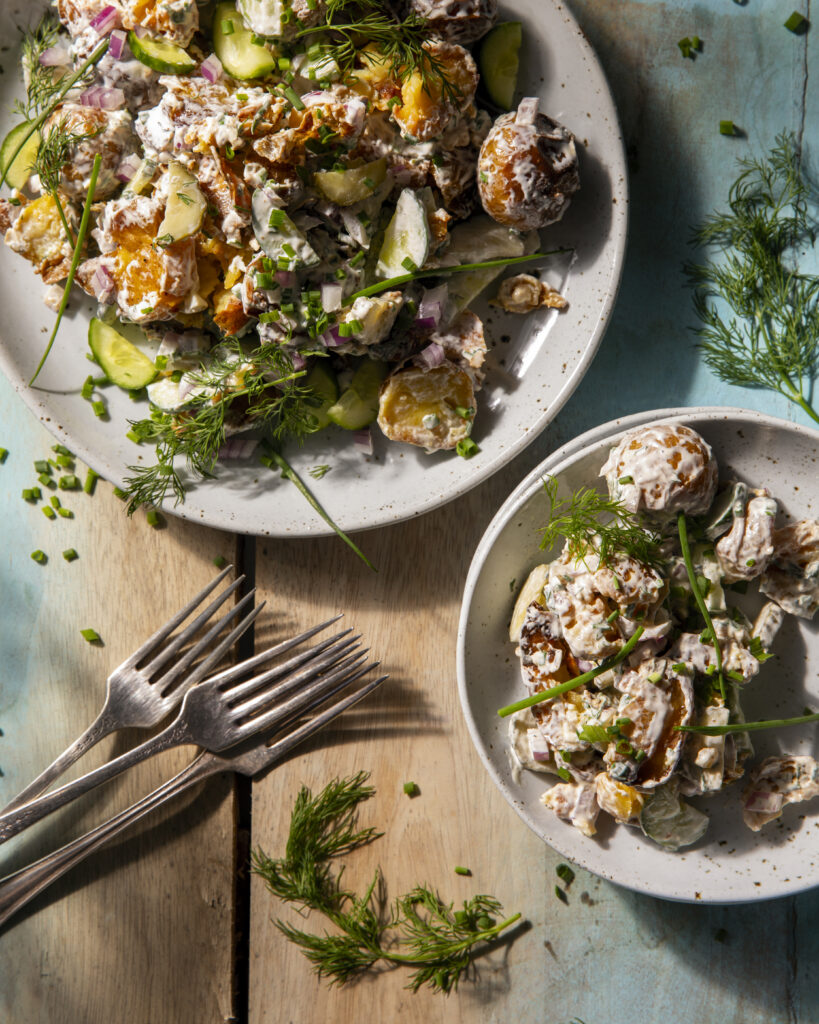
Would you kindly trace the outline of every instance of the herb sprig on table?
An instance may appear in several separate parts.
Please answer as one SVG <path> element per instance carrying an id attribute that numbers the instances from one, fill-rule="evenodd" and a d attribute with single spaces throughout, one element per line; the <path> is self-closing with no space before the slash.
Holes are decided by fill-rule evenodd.
<path id="1" fill-rule="evenodd" d="M 378 871 L 362 897 L 341 886 L 341 873 L 333 874 L 332 861 L 374 841 L 382 834 L 371 828 L 358 828 L 357 807 L 375 794 L 365 771 L 344 779 L 335 779 L 316 797 L 303 786 L 294 805 L 284 859 L 272 859 L 259 850 L 253 854 L 253 870 L 262 877 L 273 894 L 299 908 L 322 913 L 336 929 L 334 933 L 312 934 L 277 920 L 277 926 L 287 938 L 299 945 L 320 976 L 327 977 L 331 983 L 344 984 L 379 963 L 414 968 L 407 987 L 414 991 L 424 986 L 445 994 L 457 988 L 459 980 L 471 967 L 476 945 L 490 941 L 521 918 L 518 913 L 496 924 L 502 906 L 491 896 L 475 895 L 456 911 L 425 884 L 396 899 L 390 912 L 382 877 Z"/>
<path id="2" fill-rule="evenodd" d="M 694 290 L 695 309 L 703 325 L 696 329 L 707 365 L 724 381 L 735 386 L 771 388 L 800 406 L 817 423 L 819 415 L 811 403 L 811 391 L 819 366 L 819 279 L 800 270 L 800 261 L 814 247 L 816 224 L 809 210 L 816 200 L 802 163 L 802 155 L 792 134 L 782 133 L 766 159 L 740 161 L 741 172 L 729 190 L 728 209 L 712 214 L 695 233 L 694 242 L 714 254 L 706 263 L 689 265 L 686 269 Z"/>

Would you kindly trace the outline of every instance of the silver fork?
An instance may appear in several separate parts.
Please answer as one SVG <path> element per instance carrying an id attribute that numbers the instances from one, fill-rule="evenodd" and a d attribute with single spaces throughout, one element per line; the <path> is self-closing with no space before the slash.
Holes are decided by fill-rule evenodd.
<path id="1" fill-rule="evenodd" d="M 178 714 L 167 728 L 149 740 L 59 789 L 0 816 L 0 844 L 50 813 L 145 759 L 179 745 L 193 744 L 215 753 L 238 744 L 267 727 L 281 726 L 301 707 L 302 695 L 287 696 L 294 690 L 315 679 L 327 669 L 353 671 L 365 658 L 367 651 L 351 653 L 360 637 L 349 637 L 347 630 L 315 647 L 306 650 L 259 675 L 240 682 L 250 665 L 254 667 L 271 655 L 269 651 L 223 671 L 187 691 Z M 219 644 L 226 649 L 260 612 L 263 605 L 259 605 Z M 236 608 L 252 598 L 252 591 Z"/>
<path id="2" fill-rule="evenodd" d="M 299 744 L 370 693 L 388 678 L 384 675 L 328 706 L 315 717 L 299 725 L 286 735 L 271 743 L 270 733 L 236 753 L 225 755 L 202 752 L 176 776 L 130 807 L 99 826 L 35 863 L 0 880 L 0 927 L 20 909 L 52 883 L 110 840 L 153 811 L 203 779 L 220 772 L 231 771 L 252 777 L 280 762 Z M 303 704 L 296 714 L 304 715 L 327 701 L 328 697 L 316 684 L 310 693 L 302 693 Z M 365 665 L 347 677 L 344 687 L 349 685 L 375 666 Z M 327 678 L 325 684 L 333 686 Z"/>
<path id="3" fill-rule="evenodd" d="M 179 650 L 192 641 L 218 610 L 243 582 L 243 576 L 234 581 L 182 631 L 166 643 L 175 629 L 200 606 L 232 569 L 229 565 L 191 601 L 158 630 L 135 652 L 108 676 L 106 696 L 101 711 L 89 728 L 0 812 L 4 814 L 23 805 L 43 792 L 70 766 L 104 737 L 117 730 L 134 727 L 149 728 L 155 726 L 178 707 L 188 689 L 204 678 L 228 648 L 221 646 L 186 676 L 186 671 L 227 623 L 238 614 L 242 606 L 237 605 L 171 665 L 167 667 Z M 316 628 L 315 632 L 326 627 L 327 623 Z"/>

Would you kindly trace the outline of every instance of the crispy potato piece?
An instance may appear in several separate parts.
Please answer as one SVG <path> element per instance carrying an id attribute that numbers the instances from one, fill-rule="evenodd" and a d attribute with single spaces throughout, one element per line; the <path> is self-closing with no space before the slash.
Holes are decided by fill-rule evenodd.
<path id="1" fill-rule="evenodd" d="M 439 78 L 433 75 L 424 80 L 419 71 L 413 71 L 401 85 L 401 104 L 394 108 L 393 115 L 404 133 L 420 141 L 427 141 L 441 135 L 452 118 L 460 111 L 469 107 L 474 97 L 478 81 L 478 75 L 475 63 L 469 52 L 459 45 L 447 43 L 437 40 L 430 40 L 423 44 L 424 49 L 442 66 L 442 70 L 458 97 L 457 103 L 453 97 L 446 95 Z"/>
<path id="2" fill-rule="evenodd" d="M 595 778 L 596 799 L 600 808 L 622 823 L 639 817 L 644 803 L 644 797 L 633 787 L 625 783 L 612 779 L 607 773 L 600 773 Z"/>
<path id="3" fill-rule="evenodd" d="M 133 29 L 140 25 L 154 36 L 158 35 L 168 41 L 184 47 L 190 43 L 199 25 L 198 8 L 194 0 L 119 0 L 118 6 L 122 9 L 122 19 L 125 29 Z"/>
<path id="4" fill-rule="evenodd" d="M 428 370 L 412 367 L 399 371 L 386 380 L 382 387 L 379 406 L 378 423 L 387 438 L 423 447 L 429 450 L 449 450 L 455 448 L 458 442 L 468 436 L 470 423 L 456 412 L 456 407 L 467 408 L 475 406 L 475 397 L 472 382 L 467 372 L 447 362 Z"/>
<path id="5" fill-rule="evenodd" d="M 65 279 L 69 273 L 73 251 L 60 219 L 56 203 L 50 195 L 45 195 L 24 206 L 12 227 L 6 233 L 5 240 L 9 247 L 33 264 L 36 273 L 42 277 L 46 284 L 55 284 Z M 71 210 L 68 206 L 65 213 L 71 220 Z"/>

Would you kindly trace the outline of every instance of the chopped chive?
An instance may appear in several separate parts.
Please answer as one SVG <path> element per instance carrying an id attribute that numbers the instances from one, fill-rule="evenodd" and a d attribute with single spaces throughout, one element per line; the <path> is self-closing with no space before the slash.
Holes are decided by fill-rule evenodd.
<path id="1" fill-rule="evenodd" d="M 456 449 L 456 453 L 461 457 L 467 459 L 471 458 L 480 451 L 479 447 L 472 438 L 466 437 L 457 442 Z"/>
<path id="2" fill-rule="evenodd" d="M 162 525 L 162 520 L 158 511 L 153 508 L 149 508 L 146 512 L 146 520 L 149 526 L 156 529 Z"/>
<path id="3" fill-rule="evenodd" d="M 42 550 L 38 549 L 32 552 L 30 557 L 39 564 L 46 564 L 48 560 L 47 556 Z"/>
<path id="4" fill-rule="evenodd" d="M 226 559 L 220 555 L 214 558 L 213 561 L 214 566 L 218 569 L 224 568 L 227 563 Z"/>
<path id="5" fill-rule="evenodd" d="M 251 44 L 258 46 L 263 46 L 266 41 L 264 36 L 261 36 L 254 32 L 251 35 Z M 244 102 L 246 102 L 247 98 L 246 96 Z"/>
<path id="6" fill-rule="evenodd" d="M 687 672 L 688 667 L 687 663 L 683 662 L 679 662 L 672 664 L 671 668 L 673 672 L 683 673 Z"/>
<path id="7" fill-rule="evenodd" d="M 34 501 L 34 492 L 32 488 L 27 488 L 22 491 L 22 495 L 23 500 L 30 502 Z"/>
<path id="8" fill-rule="evenodd" d="M 556 873 L 559 878 L 564 881 L 567 887 L 571 885 L 575 878 L 575 873 L 569 865 L 564 863 L 562 863 L 557 865 L 556 869 Z"/>
<path id="9" fill-rule="evenodd" d="M 784 27 L 795 34 L 806 31 L 808 25 L 808 21 L 800 12 L 794 11 L 787 19 L 784 23 Z"/>
<path id="10" fill-rule="evenodd" d="M 351 267 L 356 267 L 365 261 L 366 258 L 363 250 L 359 250 L 349 261 Z"/>
<path id="11" fill-rule="evenodd" d="M 402 267 L 409 272 L 412 273 L 419 269 L 417 265 L 408 255 L 401 262 Z"/>
<path id="12" fill-rule="evenodd" d="M 60 499 L 54 494 L 50 499 L 51 506 L 55 509 L 60 509 L 61 505 Z"/>
<path id="13" fill-rule="evenodd" d="M 276 286 L 276 282 L 274 276 L 271 274 L 263 272 L 258 272 L 255 277 L 255 284 L 257 289 L 264 290 L 273 290 Z"/>
<path id="14" fill-rule="evenodd" d="M 39 481 L 43 486 L 53 488 L 56 486 L 53 478 L 45 474 L 41 474 L 37 477 Z"/>
<path id="15" fill-rule="evenodd" d="M 100 635 L 92 628 L 81 629 L 80 631 L 83 638 L 89 643 L 93 644 L 102 642 Z"/>
<path id="16" fill-rule="evenodd" d="M 128 497 L 128 492 L 119 487 L 115 486 L 113 489 L 114 496 L 121 500 L 126 500 Z"/>
<path id="17" fill-rule="evenodd" d="M 565 904 L 568 905 L 568 897 L 565 891 L 557 885 L 555 885 L 555 894 L 558 899 Z"/>
<path id="18" fill-rule="evenodd" d="M 468 407 L 456 406 L 455 411 L 458 416 L 464 420 L 468 420 L 473 418 L 475 411 L 473 407 Z"/>
<path id="19" fill-rule="evenodd" d="M 87 471 L 86 478 L 83 486 L 83 490 L 85 494 L 93 495 L 95 491 L 96 483 L 100 476 L 93 469 L 89 468 Z"/>
<path id="20" fill-rule="evenodd" d="M 81 390 L 81 397 L 87 401 L 91 401 L 94 388 L 94 382 L 93 377 L 89 375 L 86 379 Z"/>
<path id="21" fill-rule="evenodd" d="M 75 549 L 70 548 L 62 551 L 62 557 L 68 562 L 78 559 L 78 555 Z"/>
<path id="22" fill-rule="evenodd" d="M 221 28 L 223 36 L 228 36 L 234 34 L 235 28 L 232 19 L 224 19 L 221 23 Z"/>
<path id="23" fill-rule="evenodd" d="M 280 57 L 277 62 L 279 70 L 283 71 L 289 69 L 291 65 L 290 59 L 286 57 Z"/>
<path id="24" fill-rule="evenodd" d="M 50 506 L 43 506 L 41 510 L 46 517 L 51 520 L 56 519 L 56 513 L 54 509 Z"/>
<path id="25" fill-rule="evenodd" d="M 61 454 L 57 458 L 57 466 L 62 469 L 72 469 L 74 466 L 74 459 L 67 455 Z"/>
<path id="26" fill-rule="evenodd" d="M 623 485 L 633 484 L 634 480 L 632 476 L 628 475 L 620 478 L 619 477 L 618 484 Z"/>
<path id="27" fill-rule="evenodd" d="M 732 120 L 721 120 L 719 123 L 719 130 L 720 134 L 728 136 L 734 136 L 736 133 L 735 126 Z"/>
<path id="28" fill-rule="evenodd" d="M 81 489 L 81 483 L 78 477 L 74 474 L 66 474 L 59 479 L 59 488 L 63 490 L 76 490 Z"/>
<path id="29" fill-rule="evenodd" d="M 459 875 L 466 876 L 471 876 L 472 872 L 468 867 L 458 865 L 454 867 L 454 872 Z"/>
<path id="30" fill-rule="evenodd" d="M 271 210 L 269 218 L 269 227 L 276 229 L 281 228 L 285 222 L 285 214 L 283 210 L 276 208 Z"/>
<path id="31" fill-rule="evenodd" d="M 58 454 L 65 455 L 73 457 L 74 453 L 65 446 L 61 444 L 57 444 L 52 447 L 52 451 Z"/>
<path id="32" fill-rule="evenodd" d="M 419 788 L 415 782 L 410 781 L 403 784 L 403 793 L 412 798 L 416 796 L 420 792 Z"/>
<path id="33" fill-rule="evenodd" d="M 0 463 L 4 463 L 8 455 L 8 451 L 6 448 L 0 447 Z"/>
<path id="34" fill-rule="evenodd" d="M 684 39 L 679 40 L 677 44 L 683 57 L 687 58 L 691 56 L 692 42 L 689 37 L 682 38 Z"/>
<path id="35" fill-rule="evenodd" d="M 75 518 L 73 513 L 70 509 L 63 507 L 57 508 L 57 513 L 60 517 L 65 518 Z"/>
<path id="36" fill-rule="evenodd" d="M 296 91 L 288 84 L 282 91 L 286 99 L 292 104 L 295 109 L 300 110 L 305 109 L 305 105 Z"/>
<path id="37" fill-rule="evenodd" d="M 658 683 L 662 678 L 662 672 L 651 672 L 647 677 L 648 681 L 654 684 Z"/>
<path id="38" fill-rule="evenodd" d="M 97 418 L 104 418 L 107 414 L 106 406 L 103 400 L 92 401 L 92 408 L 94 413 Z"/>
<path id="39" fill-rule="evenodd" d="M 616 608 L 608 615 L 606 620 L 608 623 L 612 623 L 618 619 L 620 615 L 620 608 Z"/>
<path id="40" fill-rule="evenodd" d="M 340 281 L 345 280 L 347 275 L 345 269 L 339 266 L 334 273 L 335 279 Z"/>
<path id="41" fill-rule="evenodd" d="M 38 474 L 51 474 L 51 468 L 47 460 L 36 460 L 34 463 L 34 468 Z"/>
<path id="42" fill-rule="evenodd" d="M 647 757 L 646 753 L 643 749 L 639 749 L 634 752 L 634 759 L 639 765 Z"/>

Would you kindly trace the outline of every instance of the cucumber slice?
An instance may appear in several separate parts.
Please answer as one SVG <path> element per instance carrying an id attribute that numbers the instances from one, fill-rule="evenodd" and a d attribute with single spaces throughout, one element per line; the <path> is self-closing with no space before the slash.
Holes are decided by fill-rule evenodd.
<path id="1" fill-rule="evenodd" d="M 378 275 L 384 279 L 405 274 L 411 269 L 410 263 L 416 268 L 421 268 L 428 258 L 430 245 L 430 232 L 424 205 L 412 189 L 404 189 L 399 197 L 395 212 L 386 230 L 376 270 Z"/>
<path id="2" fill-rule="evenodd" d="M 169 167 L 169 190 L 164 219 L 160 225 L 157 237 L 164 244 L 169 244 L 197 234 L 202 225 L 207 206 L 207 202 L 198 185 L 196 178 L 180 163 L 172 162 Z"/>
<path id="3" fill-rule="evenodd" d="M 525 253 L 526 248 L 523 238 L 518 232 L 497 223 L 487 216 L 481 215 L 457 225 L 450 234 L 450 244 L 445 253 L 448 264 L 464 263 L 519 256 Z M 504 268 L 489 268 L 450 276 L 446 317 L 447 322 L 464 309 L 498 277 L 504 272 Z"/>
<path id="4" fill-rule="evenodd" d="M 312 397 L 321 403 L 310 408 L 310 413 L 316 419 L 315 432 L 324 429 L 331 421 L 327 411 L 337 402 L 339 395 L 339 389 L 335 375 L 327 359 L 319 358 L 313 365 L 304 379 L 304 385 L 310 392 Z"/>
<path id="5" fill-rule="evenodd" d="M 162 40 L 158 40 L 145 36 L 139 38 L 133 30 L 128 33 L 128 44 L 134 57 L 148 67 L 155 71 L 166 74 L 182 75 L 190 73 L 196 67 L 196 63 L 185 50 L 180 47 Z"/>
<path id="6" fill-rule="evenodd" d="M 349 386 L 341 395 L 337 402 L 326 411 L 330 421 L 347 430 L 360 430 L 374 422 L 378 415 L 380 386 L 387 374 L 387 364 L 365 358 L 356 371 Z"/>
<path id="7" fill-rule="evenodd" d="M 235 78 L 244 80 L 262 77 L 271 73 L 277 66 L 276 57 L 263 45 L 253 42 L 254 33 L 245 27 L 242 16 L 231 3 L 219 3 L 216 8 L 213 17 L 213 42 L 214 50 L 226 71 Z"/>
<path id="8" fill-rule="evenodd" d="M 519 54 L 522 38 L 522 27 L 520 22 L 506 22 L 497 25 L 487 34 L 482 43 L 478 60 L 480 73 L 487 93 L 492 102 L 509 111 L 513 106 L 519 67 Z"/>
<path id="9" fill-rule="evenodd" d="M 0 147 L 0 174 L 5 176 L 5 181 L 12 189 L 22 189 L 26 184 L 33 171 L 34 164 L 39 148 L 41 140 L 40 133 L 35 130 L 25 142 L 11 165 L 9 163 L 26 135 L 31 129 L 31 122 L 25 122 L 11 129 Z"/>
<path id="10" fill-rule="evenodd" d="M 121 334 L 112 327 L 97 318 L 92 318 L 89 327 L 88 341 L 93 355 L 109 379 L 115 384 L 125 389 L 134 390 L 144 387 L 151 383 L 157 375 L 157 369 L 153 362 Z"/>
<path id="11" fill-rule="evenodd" d="M 317 171 L 314 176 L 314 182 L 319 191 L 332 202 L 340 206 L 349 206 L 369 198 L 383 182 L 386 176 L 386 157 L 352 168 L 341 171 Z"/>
<path id="12" fill-rule="evenodd" d="M 269 194 L 262 189 L 257 189 L 252 196 L 252 224 L 255 236 L 264 254 L 277 261 L 280 256 L 288 259 L 292 266 L 315 266 L 321 261 L 305 237 L 286 213 L 276 206 Z"/>

